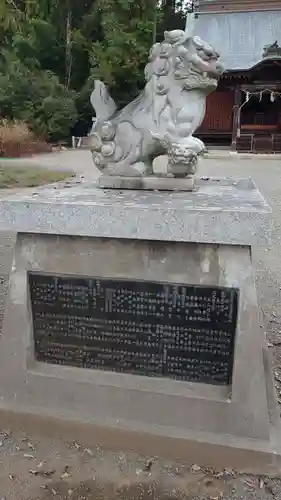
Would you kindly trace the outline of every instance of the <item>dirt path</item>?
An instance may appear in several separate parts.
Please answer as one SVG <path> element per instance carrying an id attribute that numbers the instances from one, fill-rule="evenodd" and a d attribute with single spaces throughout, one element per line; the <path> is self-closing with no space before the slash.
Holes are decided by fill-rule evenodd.
<path id="1" fill-rule="evenodd" d="M 91 449 L 76 442 L 65 443 L 35 436 L 27 436 L 23 433 L 8 433 L 1 436 L 0 469 L 0 498 L 8 500 L 123 500 L 208 500 L 230 499 L 235 500 L 280 500 L 281 484 L 279 480 L 240 474 L 232 470 L 216 471 L 201 468 L 196 464 L 189 465 L 173 464 L 163 460 L 154 459 L 153 463 L 149 460 L 124 451 L 117 454 L 104 451 L 98 447 Z"/>

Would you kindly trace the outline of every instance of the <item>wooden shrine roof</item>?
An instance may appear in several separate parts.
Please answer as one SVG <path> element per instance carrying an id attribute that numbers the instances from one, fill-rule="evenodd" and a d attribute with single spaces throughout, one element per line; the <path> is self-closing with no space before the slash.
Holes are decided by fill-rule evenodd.
<path id="1" fill-rule="evenodd" d="M 195 34 L 199 36 L 204 40 L 212 45 L 221 55 L 221 61 L 226 70 L 247 70 L 255 66 L 263 60 L 264 47 L 276 43 L 281 47 L 281 10 L 269 11 L 226 12 L 225 13 L 205 12 L 199 12 L 195 30 Z"/>

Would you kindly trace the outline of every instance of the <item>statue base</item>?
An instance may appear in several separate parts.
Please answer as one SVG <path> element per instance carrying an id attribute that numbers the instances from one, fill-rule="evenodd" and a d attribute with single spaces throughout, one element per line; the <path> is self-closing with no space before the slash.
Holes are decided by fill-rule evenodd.
<path id="1" fill-rule="evenodd" d="M 117 454 L 128 447 L 139 456 L 158 457 L 217 469 L 227 467 L 266 474 L 281 474 L 281 429 L 265 334 L 261 327 L 260 310 L 255 289 L 252 246 L 268 245 L 271 229 L 271 211 L 251 179 L 200 178 L 197 193 L 95 189 L 91 182 L 42 187 L 27 193 L 15 193 L 0 199 L 0 230 L 18 233 L 10 279 L 1 339 L 0 362 L 0 426 L 34 431 L 34 427 L 51 436 L 114 450 Z M 185 179 L 151 178 L 156 181 L 184 183 Z"/>
<path id="2" fill-rule="evenodd" d="M 154 176 L 146 177 L 113 176 L 112 176 L 103 175 L 97 180 L 96 187 L 104 189 L 113 189 L 136 190 L 170 191 L 193 191 L 195 188 L 195 180 L 194 176 L 182 178 L 166 177 L 158 177 Z"/>

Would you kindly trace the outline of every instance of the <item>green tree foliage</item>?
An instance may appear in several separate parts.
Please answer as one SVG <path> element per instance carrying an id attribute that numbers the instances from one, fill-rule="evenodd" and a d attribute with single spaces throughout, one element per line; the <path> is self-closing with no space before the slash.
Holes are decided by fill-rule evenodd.
<path id="1" fill-rule="evenodd" d="M 128 96 L 132 97 L 143 85 L 143 68 L 147 61 L 147 57 L 149 49 L 153 41 L 153 27 L 155 7 L 155 0 L 98 0 L 98 3 L 102 33 L 101 39 L 92 44 L 90 59 L 92 68 L 91 77 L 101 79 L 107 83 L 118 103 L 122 104 L 128 100 Z"/>
<path id="2" fill-rule="evenodd" d="M 157 33 L 155 29 L 156 23 L 162 35 L 164 29 L 183 27 L 184 22 L 182 2 L 170 0 L 71 0 L 0 0 L 0 118 L 24 120 L 37 133 L 53 141 L 68 139 L 72 132 L 78 135 L 85 134 L 90 127 L 93 113 L 88 99 L 96 78 L 102 79 L 109 87 L 118 105 L 124 105 L 136 95 L 143 86 L 143 70 L 147 60 L 148 51 Z"/>
<path id="3" fill-rule="evenodd" d="M 77 118 L 77 113 L 75 105 L 75 95 L 71 92 L 66 92 L 65 88 L 59 81 L 58 77 L 52 72 L 47 70 L 43 71 L 38 64 L 34 63 L 34 59 L 29 59 L 33 64 L 23 64 L 14 52 L 3 51 L 0 60 L 0 103 L 1 117 L 13 120 L 20 120 L 26 123 L 40 136 L 48 139 L 53 142 L 65 139 L 68 135 Z"/>

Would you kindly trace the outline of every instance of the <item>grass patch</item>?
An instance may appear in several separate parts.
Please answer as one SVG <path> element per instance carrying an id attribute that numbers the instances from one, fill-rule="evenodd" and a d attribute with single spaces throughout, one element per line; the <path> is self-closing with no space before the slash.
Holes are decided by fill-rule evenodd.
<path id="1" fill-rule="evenodd" d="M 20 166 L 4 165 L 0 163 L 0 188 L 14 188 L 18 187 L 22 188 L 27 187 L 32 187 L 58 182 L 74 176 L 74 173 L 71 171 L 58 171 L 54 170 L 46 169 L 42 167 L 34 166 Z"/>

